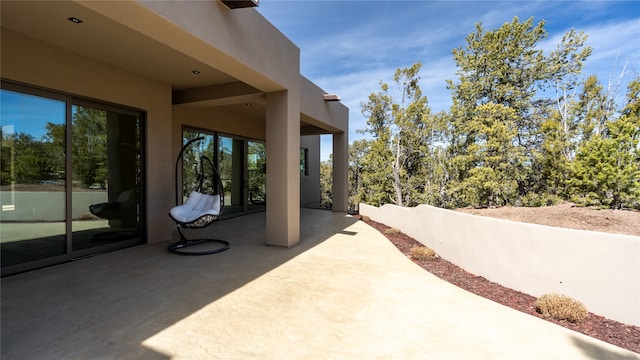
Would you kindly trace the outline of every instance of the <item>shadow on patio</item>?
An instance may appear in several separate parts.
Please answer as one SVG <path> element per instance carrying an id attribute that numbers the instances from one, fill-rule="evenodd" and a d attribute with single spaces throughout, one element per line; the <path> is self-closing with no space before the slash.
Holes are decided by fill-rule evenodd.
<path id="1" fill-rule="evenodd" d="M 592 354 L 607 354 L 613 358 L 636 358 L 634 354 L 476 296 L 443 281 L 423 270 L 406 258 L 383 236 L 367 225 L 341 213 L 303 209 L 301 213 L 301 244 L 291 249 L 264 246 L 265 214 L 250 215 L 220 222 L 205 230 L 231 242 L 231 249 L 216 255 L 193 257 L 168 254 L 165 243 L 138 247 L 9 277 L 2 279 L 1 359 L 287 359 L 327 358 L 342 359 L 416 359 L 420 358 L 495 359 L 591 359 Z"/>
<path id="2" fill-rule="evenodd" d="M 265 246 L 265 213 L 250 215 L 219 222 L 199 232 L 198 236 L 206 233 L 213 237 L 228 239 L 231 243 L 231 249 L 220 254 L 205 256 L 179 256 L 166 252 L 167 243 L 142 246 L 13 276 L 2 279 L 2 359 L 70 358 L 170 358 L 144 345 L 146 340 L 193 315 L 203 308 L 266 274 L 352 225 L 356 220 L 344 214 L 327 211 L 302 209 L 301 244 L 291 249 Z M 280 296 L 266 289 L 264 294 L 251 294 L 261 307 L 267 307 Z M 213 339 L 237 335 L 227 334 L 211 334 Z M 176 344 L 178 353 L 187 344 Z M 218 311 L 227 312 L 235 310 L 222 307 Z"/>

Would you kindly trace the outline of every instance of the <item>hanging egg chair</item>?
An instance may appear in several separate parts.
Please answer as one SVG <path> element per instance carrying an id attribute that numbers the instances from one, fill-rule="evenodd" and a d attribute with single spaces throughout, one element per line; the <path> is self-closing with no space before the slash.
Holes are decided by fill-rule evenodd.
<path id="1" fill-rule="evenodd" d="M 177 224 L 177 230 L 180 236 L 180 240 L 169 245 L 168 250 L 173 253 L 184 255 L 203 255 L 219 253 L 229 249 L 230 243 L 224 240 L 207 238 L 190 239 L 185 236 L 183 229 L 202 229 L 219 220 L 224 208 L 224 190 L 220 175 L 214 163 L 205 154 L 194 158 L 194 165 L 196 186 L 183 203 L 180 202 L 179 179 L 179 171 L 182 167 L 183 159 L 185 153 L 193 143 L 204 140 L 204 137 L 198 137 L 187 142 L 182 148 L 176 161 L 175 176 L 176 206 L 170 210 L 169 215 Z"/>

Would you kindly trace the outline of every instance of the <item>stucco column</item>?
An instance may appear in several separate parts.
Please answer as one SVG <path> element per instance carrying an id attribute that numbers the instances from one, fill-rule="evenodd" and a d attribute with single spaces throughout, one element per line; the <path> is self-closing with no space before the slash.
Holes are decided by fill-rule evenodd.
<path id="1" fill-rule="evenodd" d="M 333 134 L 333 174 L 332 191 L 333 195 L 332 210 L 338 212 L 348 212 L 348 134 L 345 130 L 345 132 Z"/>
<path id="2" fill-rule="evenodd" d="M 300 241 L 300 168 L 299 160 L 300 148 L 300 110 L 299 93 L 295 91 L 282 91 L 266 94 L 266 131 L 267 179 L 266 232 L 267 244 L 288 247 L 295 245 Z"/>

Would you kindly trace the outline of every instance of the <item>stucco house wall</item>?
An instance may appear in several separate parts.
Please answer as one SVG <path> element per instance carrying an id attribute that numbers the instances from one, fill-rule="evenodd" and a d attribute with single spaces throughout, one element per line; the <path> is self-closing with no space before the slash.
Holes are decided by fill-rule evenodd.
<path id="1" fill-rule="evenodd" d="M 346 211 L 346 204 L 348 109 L 340 103 L 323 101 L 324 91 L 300 74 L 300 49 L 254 9 L 231 10 L 218 0 L 198 1 L 68 1 L 55 2 L 2 1 L 0 76 L 3 80 L 38 87 L 95 101 L 142 111 L 146 116 L 145 153 L 147 241 L 152 243 L 171 239 L 174 225 L 166 214 L 174 204 L 174 163 L 181 146 L 183 126 L 191 126 L 263 141 L 267 148 L 267 244 L 288 247 L 300 242 L 299 206 L 319 202 L 319 152 L 319 134 L 334 134 L 334 179 L 336 211 Z M 301 181 L 299 155 L 301 144 L 309 150 L 310 175 Z M 240 109 L 251 102 L 253 110 Z M 78 17 L 80 22 L 69 21 L 69 16 Z"/>
<path id="2" fill-rule="evenodd" d="M 167 178 L 167 174 L 171 174 L 173 154 L 170 147 L 165 146 L 174 140 L 171 130 L 171 86 L 127 71 L 120 68 L 8 30 L 4 28 L 1 33 L 2 51 L 0 57 L 3 78 L 32 85 L 91 98 L 144 110 L 148 120 L 146 128 L 147 162 L 147 218 L 153 221 L 153 226 L 148 226 L 148 241 L 151 243 L 170 239 L 174 225 L 165 220 L 167 212 L 173 205 L 173 185 L 168 181 L 158 181 Z"/>

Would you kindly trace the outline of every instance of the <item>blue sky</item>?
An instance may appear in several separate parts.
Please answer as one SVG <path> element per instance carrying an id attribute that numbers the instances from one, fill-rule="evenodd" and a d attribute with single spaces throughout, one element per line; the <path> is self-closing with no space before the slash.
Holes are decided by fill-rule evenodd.
<path id="1" fill-rule="evenodd" d="M 340 1 L 318 0 L 261 0 L 258 11 L 301 49 L 301 73 L 326 91 L 340 95 L 344 104 L 349 107 L 350 125 L 349 142 L 365 137 L 355 131 L 365 128 L 366 120 L 361 113 L 361 102 L 366 101 L 370 93 L 379 91 L 379 81 L 390 83 L 396 69 L 408 67 L 419 61 L 422 65 L 420 86 L 433 111 L 447 110 L 451 104 L 450 92 L 445 88 L 447 79 L 456 80 L 456 69 L 451 50 L 466 44 L 465 37 L 475 30 L 475 23 L 481 22 L 486 30 L 494 29 L 518 16 L 521 22 L 533 16 L 535 23 L 545 19 L 548 38 L 539 45 L 547 52 L 555 48 L 563 34 L 572 28 L 589 34 L 587 44 L 593 48 L 593 53 L 586 63 L 583 75 L 597 74 L 605 87 L 612 73 L 617 80 L 624 65 L 628 61 L 624 84 L 618 97 L 624 98 L 626 85 L 630 79 L 640 73 L 640 1 L 440 1 L 344 0 Z M 331 138 L 323 135 L 321 159 L 326 161 L 331 151 Z"/>

